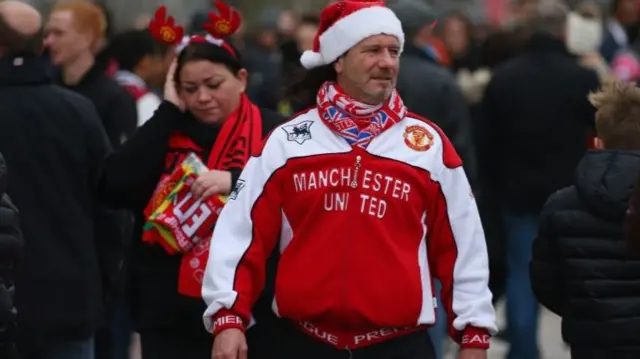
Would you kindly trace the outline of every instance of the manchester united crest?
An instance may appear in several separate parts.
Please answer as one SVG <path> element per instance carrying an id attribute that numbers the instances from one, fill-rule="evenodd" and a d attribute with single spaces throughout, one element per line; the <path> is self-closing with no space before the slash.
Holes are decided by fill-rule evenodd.
<path id="1" fill-rule="evenodd" d="M 405 144 L 412 149 L 419 152 L 427 151 L 433 144 L 433 134 L 428 131 L 425 127 L 415 125 L 413 126 L 408 126 L 405 130 L 404 135 L 403 135 Z"/>

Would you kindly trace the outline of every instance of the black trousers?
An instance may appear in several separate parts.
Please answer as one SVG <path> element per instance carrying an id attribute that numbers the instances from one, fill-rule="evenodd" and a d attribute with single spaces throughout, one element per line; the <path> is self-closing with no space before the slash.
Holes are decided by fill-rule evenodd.
<path id="1" fill-rule="evenodd" d="M 186 330 L 177 326 L 174 328 L 152 329 L 148 329 L 140 331 L 142 359 L 211 359 L 214 338 L 211 334 L 205 331 L 204 327 L 200 330 Z M 257 325 L 247 331 L 248 359 L 277 359 L 273 337 L 274 332 L 270 326 L 263 324 Z"/>
<path id="2" fill-rule="evenodd" d="M 432 359 L 436 358 L 432 342 L 426 330 L 412 333 L 380 343 L 352 350 L 341 350 L 311 337 L 283 319 L 277 329 L 277 334 L 274 338 L 278 344 L 276 359 Z"/>
<path id="3" fill-rule="evenodd" d="M 186 331 L 182 331 L 178 328 L 148 329 L 140 332 L 140 339 L 142 359 L 176 359 L 180 358 L 201 359 L 211 359 L 213 343 L 213 336 L 206 332 L 203 327 L 202 332 Z"/>

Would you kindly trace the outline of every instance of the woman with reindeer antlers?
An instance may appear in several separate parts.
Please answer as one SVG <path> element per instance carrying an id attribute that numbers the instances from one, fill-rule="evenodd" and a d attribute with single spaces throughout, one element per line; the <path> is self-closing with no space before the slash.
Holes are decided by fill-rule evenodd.
<path id="1" fill-rule="evenodd" d="M 141 338 L 143 359 L 183 358 L 194 359 L 210 359 L 214 337 L 204 329 L 202 315 L 206 308 L 200 293 L 201 280 L 208 254 L 208 239 L 190 251 L 167 253 L 166 247 L 154 243 L 153 239 L 161 235 L 153 228 L 142 228 L 174 183 L 166 180 L 190 153 L 195 153 L 210 170 L 200 175 L 191 186 L 191 194 L 203 203 L 215 195 L 228 195 L 238 180 L 240 173 L 251 153 L 259 148 L 263 138 L 283 120 L 279 115 L 259 108 L 252 103 L 245 94 L 248 73 L 243 67 L 239 52 L 225 39 L 240 27 L 240 15 L 226 4 L 216 0 L 215 5 L 220 14 L 209 13 L 210 21 L 203 26 L 206 34 L 183 37 L 183 30 L 168 13 L 164 6 L 159 8 L 149 26 L 151 33 L 161 42 L 178 47 L 178 55 L 168 74 L 164 91 L 166 97 L 151 119 L 119 150 L 106 160 L 100 187 L 101 194 L 113 205 L 133 210 L 137 215 L 137 231 L 132 246 L 131 294 L 133 318 Z M 269 357 L 269 350 L 253 339 L 266 338 L 257 331 L 267 330 L 271 318 L 270 301 L 256 304 L 254 317 L 259 324 L 248 331 L 249 346 L 253 346 L 252 357 L 262 356 Z M 186 221 L 195 220 L 203 213 L 195 212 Z"/>

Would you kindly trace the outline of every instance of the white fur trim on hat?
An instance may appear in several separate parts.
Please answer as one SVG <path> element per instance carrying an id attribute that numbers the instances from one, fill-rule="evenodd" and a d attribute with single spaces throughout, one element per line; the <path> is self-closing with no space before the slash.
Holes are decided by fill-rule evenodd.
<path id="1" fill-rule="evenodd" d="M 360 9 L 359 10 L 337 21 L 322 34 L 319 39 L 320 47 L 320 52 L 305 51 L 301 57 L 300 62 L 306 69 L 310 69 L 321 66 L 331 64 L 338 58 L 361 41 L 371 36 L 382 34 L 392 35 L 398 38 L 402 50 L 404 43 L 404 36 L 401 23 L 393 11 L 386 7 L 377 6 Z"/>

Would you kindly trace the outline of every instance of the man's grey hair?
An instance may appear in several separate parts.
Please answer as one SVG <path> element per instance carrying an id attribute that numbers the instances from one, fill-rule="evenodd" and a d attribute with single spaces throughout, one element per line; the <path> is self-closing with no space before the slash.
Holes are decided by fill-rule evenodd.
<path id="1" fill-rule="evenodd" d="M 565 34 L 568 14 L 569 14 L 569 8 L 565 2 L 561 0 L 539 0 L 531 17 L 529 26 L 533 33 L 540 33 L 550 35 L 556 37 L 561 37 Z"/>

